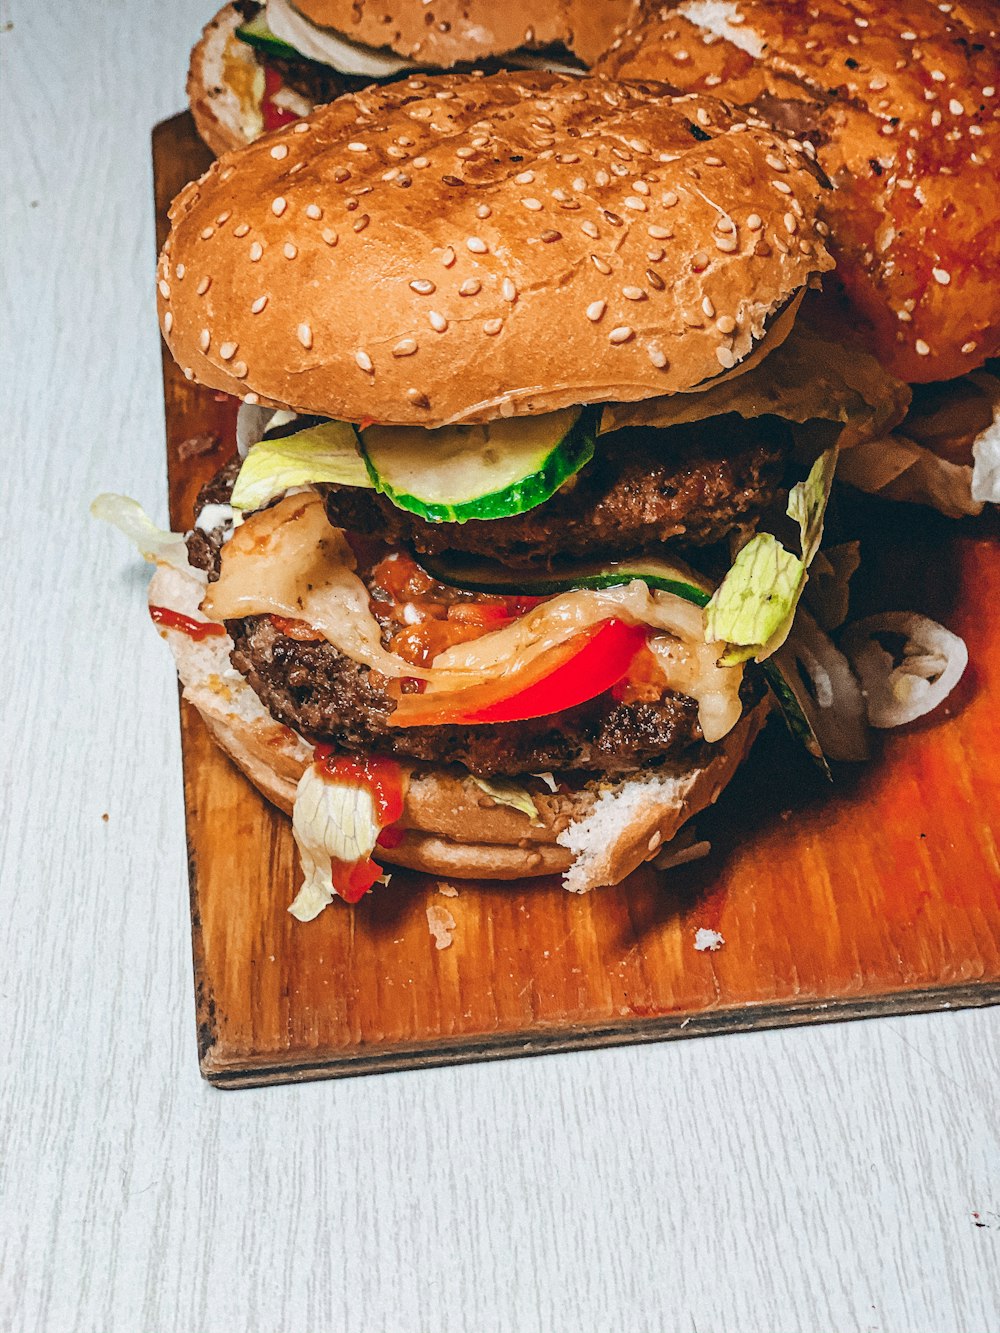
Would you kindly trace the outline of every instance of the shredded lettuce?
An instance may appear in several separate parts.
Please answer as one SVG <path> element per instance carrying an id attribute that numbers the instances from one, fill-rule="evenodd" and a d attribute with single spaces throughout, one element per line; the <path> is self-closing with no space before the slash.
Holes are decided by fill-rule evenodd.
<path id="1" fill-rule="evenodd" d="M 539 823 L 537 807 L 529 792 L 524 788 L 506 779 L 500 778 L 488 780 L 470 774 L 474 783 L 498 803 L 515 809 L 529 816 L 533 823 Z"/>
<path id="2" fill-rule="evenodd" d="M 102 493 L 90 504 L 90 513 L 95 517 L 117 528 L 133 542 L 145 560 L 165 564 L 186 573 L 192 572 L 188 562 L 184 534 L 162 529 L 155 525 L 138 502 L 129 497 L 113 493 Z"/>
<path id="3" fill-rule="evenodd" d="M 727 644 L 719 665 L 734 665 L 755 656 L 759 662 L 772 655 L 787 638 L 810 566 L 822 541 L 824 517 L 839 451 L 835 446 L 818 457 L 805 481 L 791 487 L 786 513 L 799 525 L 801 557 L 789 552 L 771 533 L 758 533 L 739 552 L 734 563 L 705 609 L 706 640 Z"/>
<path id="4" fill-rule="evenodd" d="M 244 511 L 261 509 L 274 499 L 294 487 L 326 482 L 371 489 L 372 483 L 358 449 L 356 431 L 348 423 L 330 421 L 306 429 L 294 435 L 273 439 L 263 439 L 251 446 L 237 478 L 231 500 L 233 507 Z"/>
<path id="5" fill-rule="evenodd" d="M 324 776 L 315 762 L 307 768 L 298 784 L 293 811 L 293 832 L 305 878 L 302 887 L 288 910 L 299 920 L 305 922 L 314 919 L 333 899 L 335 892 L 332 877 L 331 858 L 351 862 L 368 859 L 374 851 L 380 830 L 370 788 L 363 783 Z"/>

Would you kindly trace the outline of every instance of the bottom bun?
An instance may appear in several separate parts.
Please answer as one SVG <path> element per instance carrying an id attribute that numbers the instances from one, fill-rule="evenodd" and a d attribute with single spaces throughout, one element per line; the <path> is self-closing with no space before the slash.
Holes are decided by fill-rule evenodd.
<path id="1" fill-rule="evenodd" d="M 716 800 L 748 752 L 769 711 L 766 697 L 721 741 L 712 746 L 713 757 L 705 766 L 663 765 L 623 779 L 598 779 L 572 791 L 531 793 L 538 813 L 535 818 L 498 800 L 462 769 L 401 765 L 409 778 L 402 817 L 397 825 L 405 835 L 396 847 L 379 849 L 379 861 L 452 878 L 512 880 L 562 873 L 565 888 L 578 893 L 619 882 L 640 864 L 658 854 L 687 820 Z M 229 664 L 230 638 L 215 634 L 198 643 L 179 630 L 161 629 L 172 648 L 186 699 L 198 710 L 216 742 L 268 800 L 290 815 L 299 778 L 312 760 L 312 747 L 270 715 L 242 676 Z M 160 565 L 150 585 L 149 602 L 197 619 L 205 584 L 193 575 Z M 476 842 L 467 840 L 471 828 L 476 830 Z"/>

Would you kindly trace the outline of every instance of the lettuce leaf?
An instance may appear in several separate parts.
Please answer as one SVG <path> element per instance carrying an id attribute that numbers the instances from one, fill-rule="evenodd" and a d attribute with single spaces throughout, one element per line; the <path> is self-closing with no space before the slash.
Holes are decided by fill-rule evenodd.
<path id="1" fill-rule="evenodd" d="M 353 427 L 345 422 L 329 421 L 308 428 L 291 436 L 261 440 L 250 448 L 241 468 L 233 490 L 231 504 L 238 510 L 258 510 L 293 487 L 325 482 L 371 489 L 372 484 L 357 446 L 357 437 Z"/>
<path id="2" fill-rule="evenodd" d="M 533 823 L 539 823 L 537 807 L 529 792 L 524 788 L 506 779 L 498 778 L 487 780 L 470 774 L 474 783 L 498 803 L 510 807 L 527 815 Z"/>
<path id="3" fill-rule="evenodd" d="M 188 560 L 184 534 L 162 529 L 155 525 L 138 502 L 126 496 L 113 493 L 102 493 L 95 498 L 89 507 L 91 515 L 114 526 L 133 542 L 141 555 L 149 562 L 165 564 L 186 573 L 192 573 Z"/>
<path id="4" fill-rule="evenodd" d="M 298 784 L 293 810 L 293 832 L 304 874 L 304 882 L 288 911 L 302 922 L 313 920 L 333 899 L 335 892 L 332 877 L 331 858 L 349 862 L 368 859 L 374 851 L 380 830 L 370 788 L 363 783 L 325 777 L 315 762 L 305 770 Z"/>
<path id="5" fill-rule="evenodd" d="M 801 557 L 790 552 L 770 533 L 759 533 L 744 546 L 706 608 L 706 640 L 727 644 L 719 665 L 734 665 L 753 657 L 762 662 L 783 644 L 793 624 L 796 608 L 823 535 L 824 518 L 839 452 L 836 446 L 817 457 L 806 480 L 791 487 L 786 513 L 799 525 Z"/>

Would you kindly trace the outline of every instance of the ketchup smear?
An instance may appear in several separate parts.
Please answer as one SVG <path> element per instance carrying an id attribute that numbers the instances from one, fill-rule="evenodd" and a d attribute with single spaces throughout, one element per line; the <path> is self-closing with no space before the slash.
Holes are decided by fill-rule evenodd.
<path id="1" fill-rule="evenodd" d="M 360 760 L 335 754 L 332 745 L 321 744 L 315 747 L 314 759 L 322 775 L 331 779 L 341 779 L 366 786 L 371 794 L 378 824 L 381 830 L 378 845 L 388 848 L 396 846 L 403 840 L 404 832 L 394 826 L 402 816 L 404 797 L 401 768 L 394 760 L 371 758 Z M 339 895 L 348 903 L 357 903 L 383 873 L 382 867 L 369 857 L 352 862 L 331 858 L 332 881 Z"/>
<path id="2" fill-rule="evenodd" d="M 182 632 L 195 641 L 199 642 L 210 636 L 221 636 L 226 634 L 225 626 L 216 622 L 196 620 L 184 614 L 162 606 L 151 605 L 149 611 L 153 622 Z"/>

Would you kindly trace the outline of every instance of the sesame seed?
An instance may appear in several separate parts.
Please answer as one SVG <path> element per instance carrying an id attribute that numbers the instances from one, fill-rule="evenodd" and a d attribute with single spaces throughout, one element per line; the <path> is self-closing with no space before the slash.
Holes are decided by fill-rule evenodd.
<path id="1" fill-rule="evenodd" d="M 633 286 L 627 286 L 622 289 L 622 295 L 627 299 L 633 301 L 641 301 L 647 299 L 645 291 L 641 288 Z"/>
<path id="2" fill-rule="evenodd" d="M 414 354 L 417 350 L 418 344 L 413 338 L 406 338 L 399 341 L 392 349 L 392 354 L 394 357 L 401 358 Z"/>
<path id="3" fill-rule="evenodd" d="M 709 264 L 709 256 L 704 251 L 699 251 L 692 256 L 691 263 L 692 269 L 696 272 L 700 272 L 707 268 Z"/>
<path id="4" fill-rule="evenodd" d="M 647 206 L 644 200 L 637 196 L 627 196 L 624 201 L 624 205 L 628 208 L 634 211 L 646 211 Z"/>
<path id="5" fill-rule="evenodd" d="M 521 199 L 521 205 L 530 211 L 540 211 L 542 208 L 542 204 L 537 198 L 531 197 L 525 197 Z"/>
<path id="6" fill-rule="evenodd" d="M 771 182 L 772 186 L 780 192 L 786 194 L 792 194 L 791 188 L 788 183 L 782 180 L 772 180 Z"/>
<path id="7" fill-rule="evenodd" d="M 586 180 L 582 177 L 576 177 L 572 182 L 572 187 L 575 192 L 582 193 L 586 191 L 587 187 Z"/>
<path id="8" fill-rule="evenodd" d="M 200 238 L 207 241 L 214 233 L 214 228 L 211 226 L 207 226 L 200 232 Z"/>
<path id="9" fill-rule="evenodd" d="M 368 152 L 368 146 L 360 141 L 352 141 L 347 144 L 348 151 L 357 152 Z"/>
<path id="10" fill-rule="evenodd" d="M 702 107 L 698 107 L 696 114 L 696 118 L 701 126 L 707 126 L 711 124 L 711 119 L 707 110 Z"/>
<path id="11" fill-rule="evenodd" d="M 441 262 L 444 267 L 449 268 L 456 262 L 456 255 L 453 247 L 449 246 L 442 252 L 441 258 Z"/>
<path id="12" fill-rule="evenodd" d="M 872 79 L 869 84 L 869 91 L 880 91 L 884 89 L 888 86 L 888 80 L 883 76 L 879 75 Z"/>
<path id="13" fill-rule="evenodd" d="M 183 367 L 183 373 L 185 378 L 190 381 L 194 379 L 194 373 L 192 368 L 188 367 Z"/>
<path id="14" fill-rule="evenodd" d="M 948 285 L 952 279 L 949 271 L 936 267 L 932 269 L 933 276 L 938 283 L 942 285 Z"/>
<path id="15" fill-rule="evenodd" d="M 464 161 L 469 159 L 475 156 L 476 151 L 473 147 L 464 146 L 456 149 L 456 157 Z"/>
<path id="16" fill-rule="evenodd" d="M 482 239 L 476 236 L 470 236 L 466 242 L 467 248 L 473 253 L 480 254 L 484 254 L 488 252 L 488 246 Z"/>
<path id="17" fill-rule="evenodd" d="M 672 234 L 668 229 L 658 225 L 650 225 L 647 229 L 648 235 L 654 239 L 668 239 Z"/>
<path id="18" fill-rule="evenodd" d="M 433 293 L 436 289 L 434 282 L 427 279 L 418 279 L 416 280 L 411 280 L 409 284 L 410 288 L 417 293 L 423 295 L 428 295 Z"/>
<path id="19" fill-rule="evenodd" d="M 406 391 L 406 397 L 414 406 L 426 409 L 431 405 L 426 394 L 414 388 L 411 388 Z"/>
<path id="20" fill-rule="evenodd" d="M 250 306 L 251 313 L 256 314 L 260 313 L 266 307 L 268 300 L 268 296 L 265 294 L 255 299 Z"/>
<path id="21" fill-rule="evenodd" d="M 599 169 L 595 174 L 595 183 L 600 187 L 606 187 L 610 182 L 610 175 L 605 169 Z"/>
<path id="22" fill-rule="evenodd" d="M 645 276 L 650 285 L 654 290 L 661 291 L 665 289 L 665 282 L 655 270 L 651 269 L 645 270 Z"/>
<path id="23" fill-rule="evenodd" d="M 965 109 L 962 103 L 956 99 L 952 98 L 949 102 L 949 109 L 952 114 L 958 116 L 965 114 Z"/>
<path id="24" fill-rule="evenodd" d="M 752 231 L 756 231 L 760 230 L 763 224 L 760 215 L 753 213 L 748 216 L 746 226 Z"/>
<path id="25" fill-rule="evenodd" d="M 211 337 L 210 330 L 206 328 L 201 330 L 199 337 L 199 347 L 202 352 L 206 354 L 209 349 L 211 341 Z"/>
<path id="26" fill-rule="evenodd" d="M 543 243 L 552 243 L 562 239 L 562 233 L 556 230 L 549 229 L 541 232 L 541 239 Z"/>
<path id="27" fill-rule="evenodd" d="M 606 310 L 606 301 L 602 300 L 598 300 L 589 304 L 586 308 L 586 316 L 592 322 L 599 322 Z"/>
<path id="28" fill-rule="evenodd" d="M 270 150 L 270 156 L 275 159 L 280 160 L 288 156 L 288 146 L 282 142 L 273 146 Z"/>
<path id="29" fill-rule="evenodd" d="M 793 235 L 797 230 L 798 223 L 794 214 L 787 212 L 784 216 L 783 221 L 786 231 Z"/>
<path id="30" fill-rule="evenodd" d="M 612 272 L 611 266 L 605 261 L 597 255 L 591 254 L 590 258 L 598 271 L 606 275 Z"/>
<path id="31" fill-rule="evenodd" d="M 736 359 L 732 351 L 728 347 L 721 346 L 716 348 L 716 356 L 719 362 L 724 368 L 729 369 L 733 367 L 736 363 Z"/>
<path id="32" fill-rule="evenodd" d="M 231 360 L 234 356 L 238 348 L 238 343 L 233 341 L 221 343 L 219 350 L 219 355 L 222 360 L 227 361 Z"/>
<path id="33" fill-rule="evenodd" d="M 520 173 L 515 176 L 515 182 L 522 184 L 528 184 L 534 182 L 534 172 L 530 170 L 527 170 Z"/>
<path id="34" fill-rule="evenodd" d="M 974 341 L 970 341 L 963 344 L 961 348 L 961 352 L 966 355 L 975 351 L 977 345 Z"/>
<path id="35" fill-rule="evenodd" d="M 946 78 L 945 74 L 941 71 L 936 69 L 930 72 L 930 77 L 937 82 L 944 82 Z"/>
<path id="36" fill-rule="evenodd" d="M 172 312 L 168 311 L 164 313 L 163 325 L 165 334 L 168 334 L 171 332 L 173 325 L 173 317 Z"/>
<path id="37" fill-rule="evenodd" d="M 259 403 L 259 396 L 253 392 L 249 392 L 243 396 L 243 402 L 249 405 L 255 405 Z"/>
<path id="38" fill-rule="evenodd" d="M 414 168 L 419 169 L 427 168 L 430 164 L 429 159 L 424 156 L 419 156 L 414 158 L 411 164 Z"/>
<path id="39" fill-rule="evenodd" d="M 244 222 L 238 225 L 233 232 L 233 236 L 237 238 L 241 238 L 247 235 L 250 230 L 250 225 Z"/>
<path id="40" fill-rule="evenodd" d="M 739 243 L 737 237 L 730 235 L 718 235 L 714 238 L 716 247 L 721 251 L 727 253 L 734 253 L 738 248 Z"/>
<path id="41" fill-rule="evenodd" d="M 461 285 L 458 293 L 462 296 L 475 296 L 481 289 L 481 284 L 479 280 L 474 278 L 467 278 Z"/>
<path id="42" fill-rule="evenodd" d="M 321 207 L 314 203 L 310 203 L 305 210 L 306 216 L 313 220 L 317 220 L 321 219 L 323 215 L 323 211 Z"/>
<path id="43" fill-rule="evenodd" d="M 719 317 L 716 321 L 716 327 L 718 331 L 724 335 L 728 335 L 734 332 L 737 323 L 733 317 L 727 315 Z"/>
<path id="44" fill-rule="evenodd" d="M 272 200 L 271 206 L 271 210 L 274 215 L 279 217 L 285 212 L 287 205 L 286 198 L 279 196 Z"/>
<path id="45" fill-rule="evenodd" d="M 722 159 L 715 155 L 705 156 L 703 160 L 705 165 L 713 167 L 720 167 L 724 165 Z"/>
<path id="46" fill-rule="evenodd" d="M 201 278 L 196 289 L 196 294 L 200 296 L 204 295 L 208 290 L 211 285 L 212 278 L 206 275 Z"/>
<path id="47" fill-rule="evenodd" d="M 170 296 L 170 287 L 168 282 L 161 278 L 158 283 L 158 288 L 161 295 L 165 300 L 169 300 Z"/>
<path id="48" fill-rule="evenodd" d="M 594 239 L 598 238 L 599 232 L 597 226 L 590 220 L 582 222 L 581 229 L 585 234 Z"/>
<path id="49" fill-rule="evenodd" d="M 293 133 L 300 134 L 306 133 L 309 131 L 310 127 L 309 123 L 301 119 L 294 127 Z"/>
<path id="50" fill-rule="evenodd" d="M 901 322 L 907 323 L 912 322 L 912 314 L 908 311 L 904 309 L 896 311 L 898 320 Z"/>
<path id="51" fill-rule="evenodd" d="M 293 260 L 297 255 L 297 248 L 292 242 L 286 242 L 283 246 L 283 254 L 286 259 Z"/>
<path id="52" fill-rule="evenodd" d="M 919 356 L 926 356 L 930 354 L 930 347 L 923 339 L 917 339 L 914 345 L 915 350 Z"/>
<path id="53" fill-rule="evenodd" d="M 651 346 L 648 350 L 649 359 L 653 366 L 658 369 L 664 369 L 667 365 L 667 357 L 659 347 Z"/>
<path id="54" fill-rule="evenodd" d="M 231 216 L 231 210 L 225 210 L 216 217 L 216 226 L 222 226 Z"/>
<path id="55" fill-rule="evenodd" d="M 715 308 L 713 303 L 709 297 L 705 296 L 702 301 L 701 307 L 706 317 L 713 318 L 715 314 Z"/>
<path id="56" fill-rule="evenodd" d="M 352 225 L 352 228 L 355 233 L 359 233 L 365 229 L 370 223 L 370 215 L 366 214 L 362 214 Z"/>
<path id="57" fill-rule="evenodd" d="M 652 263 L 657 263 L 663 261 L 666 251 L 662 248 L 659 249 L 648 251 L 645 257 Z"/>
<path id="58" fill-rule="evenodd" d="M 483 330 L 487 335 L 492 336 L 497 334 L 501 331 L 504 321 L 500 318 L 494 318 L 486 321 L 483 325 Z"/>
<path id="59" fill-rule="evenodd" d="M 630 326 L 624 325 L 613 328 L 609 335 L 609 341 L 614 345 L 621 345 L 631 340 L 634 336 L 634 331 Z"/>
<path id="60" fill-rule="evenodd" d="M 235 362 L 231 368 L 231 373 L 237 378 L 245 378 L 248 373 L 248 367 L 245 361 L 240 360 Z"/>
<path id="61" fill-rule="evenodd" d="M 175 266 L 175 275 L 178 281 L 183 280 L 186 271 L 185 264 L 180 263 Z"/>
<path id="62" fill-rule="evenodd" d="M 364 372 L 369 373 L 373 371 L 373 363 L 371 357 L 363 350 L 358 349 L 355 353 L 355 361 L 359 368 Z"/>
<path id="63" fill-rule="evenodd" d="M 931 117 L 931 125 L 936 128 L 940 126 L 943 118 L 941 111 L 935 108 L 932 112 Z"/>
<path id="64" fill-rule="evenodd" d="M 339 238 L 338 233 L 334 230 L 328 228 L 323 230 L 322 235 L 322 239 L 327 245 L 332 247 L 337 244 Z"/>
<path id="65" fill-rule="evenodd" d="M 491 216 L 492 210 L 488 204 L 483 203 L 477 206 L 476 211 L 476 216 L 480 219 L 485 219 Z"/>
<path id="66" fill-rule="evenodd" d="M 649 195 L 650 191 L 649 185 L 643 179 L 637 179 L 634 183 L 634 188 L 638 194 Z"/>
<path id="67" fill-rule="evenodd" d="M 517 288 L 513 281 L 509 278 L 505 278 L 502 283 L 501 290 L 502 295 L 505 300 L 512 303 L 517 299 Z"/>
<path id="68" fill-rule="evenodd" d="M 986 98 L 991 98 L 995 96 L 996 92 L 996 88 L 991 85 L 982 87 L 982 95 Z"/>
<path id="69" fill-rule="evenodd" d="M 428 319 L 431 326 L 436 332 L 442 333 L 448 329 L 448 321 L 441 313 L 431 310 L 428 315 Z"/>

